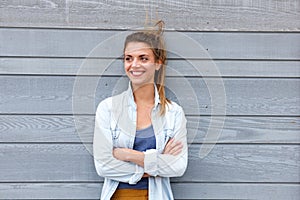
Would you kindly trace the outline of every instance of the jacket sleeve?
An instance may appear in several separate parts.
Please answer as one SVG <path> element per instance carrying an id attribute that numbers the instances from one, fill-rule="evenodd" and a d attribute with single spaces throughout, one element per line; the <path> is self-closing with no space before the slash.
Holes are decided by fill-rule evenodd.
<path id="1" fill-rule="evenodd" d="M 107 101 L 102 101 L 99 105 L 96 112 L 95 124 L 93 146 L 93 150 L 94 162 L 96 170 L 99 176 L 122 182 L 126 182 L 130 184 L 136 184 L 142 177 L 144 173 L 144 169 L 136 164 L 119 160 L 113 157 L 113 145 L 112 136 L 110 128 L 110 115 L 108 103 Z"/>
<path id="2" fill-rule="evenodd" d="M 182 176 L 187 168 L 188 156 L 187 140 L 186 119 L 184 113 L 181 107 L 180 107 L 179 111 L 176 113 L 174 129 L 174 135 L 175 141 L 181 141 L 183 145 L 183 150 L 179 155 L 175 156 L 166 154 L 162 154 L 157 151 L 159 150 L 153 149 L 145 151 L 144 166 L 144 171 L 150 175 L 153 176 L 171 177 Z"/>

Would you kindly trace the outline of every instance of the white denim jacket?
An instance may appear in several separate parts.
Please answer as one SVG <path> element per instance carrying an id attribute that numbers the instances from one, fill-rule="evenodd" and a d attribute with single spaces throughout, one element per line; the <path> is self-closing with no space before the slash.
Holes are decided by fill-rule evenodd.
<path id="1" fill-rule="evenodd" d="M 105 99 L 98 105 L 96 113 L 93 147 L 93 151 L 95 167 L 98 175 L 104 177 L 104 184 L 102 188 L 101 200 L 110 200 L 117 187 L 119 182 L 126 182 L 130 184 L 136 184 L 142 177 L 144 173 L 149 174 L 149 200 L 169 200 L 174 199 L 171 188 L 169 177 L 175 177 L 182 176 L 186 170 L 188 158 L 187 147 L 187 140 L 186 119 L 182 108 L 174 102 L 168 104 L 165 115 L 160 116 L 160 104 L 158 92 L 155 85 L 155 105 L 152 111 L 151 116 L 152 123 L 156 139 L 156 149 L 150 149 L 145 152 L 144 164 L 144 168 L 134 163 L 122 161 L 115 159 L 112 154 L 114 147 L 133 148 L 136 131 L 136 105 L 134 100 L 130 82 L 128 90 L 118 95 Z M 166 144 L 170 138 L 181 141 L 183 145 L 183 150 L 178 156 L 167 155 L 162 153 Z"/>

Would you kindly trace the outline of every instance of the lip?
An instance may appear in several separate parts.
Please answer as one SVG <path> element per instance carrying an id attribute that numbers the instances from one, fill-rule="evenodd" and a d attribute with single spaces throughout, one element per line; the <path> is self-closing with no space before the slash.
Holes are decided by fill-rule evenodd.
<path id="1" fill-rule="evenodd" d="M 146 72 L 144 71 L 129 71 L 129 72 L 133 77 L 137 77 L 141 76 Z"/>

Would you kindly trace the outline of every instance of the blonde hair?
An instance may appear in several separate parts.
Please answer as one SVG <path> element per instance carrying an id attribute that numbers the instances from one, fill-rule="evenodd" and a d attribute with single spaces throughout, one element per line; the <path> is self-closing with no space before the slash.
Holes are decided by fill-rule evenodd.
<path id="1" fill-rule="evenodd" d="M 154 26 L 154 27 L 148 30 L 139 31 L 131 34 L 126 37 L 124 47 L 124 52 L 128 43 L 133 42 L 140 42 L 148 44 L 153 53 L 155 57 L 155 61 L 157 62 L 161 61 L 161 66 L 155 76 L 155 80 L 159 95 L 161 106 L 160 114 L 163 115 L 165 114 L 167 104 L 172 102 L 170 100 L 166 98 L 165 93 L 165 86 L 164 88 L 165 83 L 166 63 L 167 54 L 165 46 L 165 44 L 163 36 L 163 32 L 164 22 L 160 19 Z"/>

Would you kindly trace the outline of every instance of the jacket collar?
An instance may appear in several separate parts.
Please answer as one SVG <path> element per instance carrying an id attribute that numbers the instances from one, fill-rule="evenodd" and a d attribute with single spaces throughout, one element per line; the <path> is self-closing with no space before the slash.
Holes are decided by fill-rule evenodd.
<path id="1" fill-rule="evenodd" d="M 129 98 L 128 104 L 131 106 L 134 106 L 132 107 L 136 108 L 136 105 L 134 99 L 132 87 L 131 83 L 129 80 L 129 85 L 127 90 L 127 94 Z M 154 104 L 154 108 L 158 108 L 157 107 L 160 102 L 159 94 L 157 88 L 157 87 L 155 83 L 153 84 L 154 86 L 155 95 L 154 100 L 155 100 Z"/>

